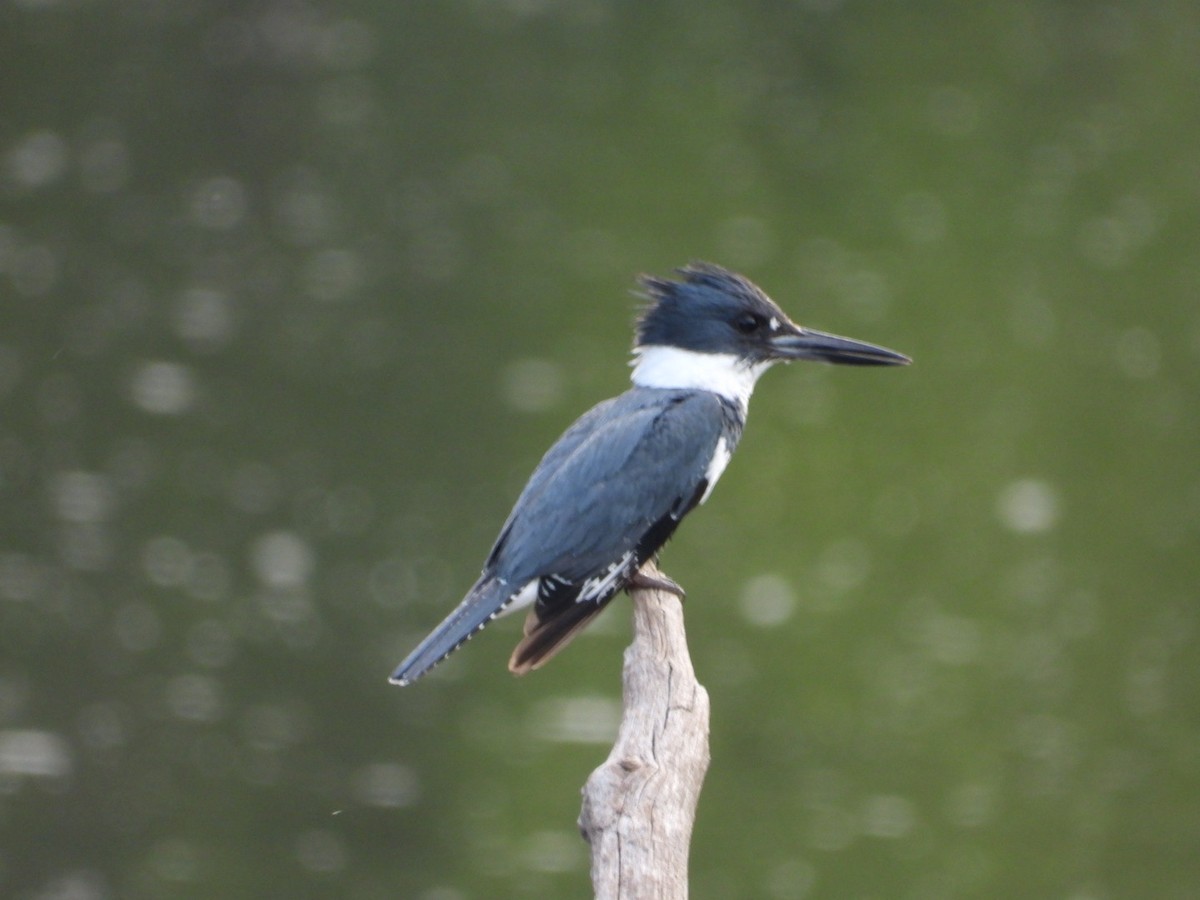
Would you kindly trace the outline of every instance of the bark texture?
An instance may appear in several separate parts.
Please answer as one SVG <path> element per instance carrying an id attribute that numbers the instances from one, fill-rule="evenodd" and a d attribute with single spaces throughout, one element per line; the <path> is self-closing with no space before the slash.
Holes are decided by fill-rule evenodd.
<path id="1" fill-rule="evenodd" d="M 657 588 L 633 590 L 633 641 L 625 653 L 623 676 L 623 715 L 615 745 L 605 763 L 591 774 L 584 788 L 579 828 L 591 847 L 593 888 L 597 900 L 682 900 L 688 896 L 688 852 L 697 802 L 709 761 L 709 700 L 707 692 L 697 681 L 687 648 L 681 599 Z M 659 574 L 651 563 L 642 569 L 650 577 Z"/>

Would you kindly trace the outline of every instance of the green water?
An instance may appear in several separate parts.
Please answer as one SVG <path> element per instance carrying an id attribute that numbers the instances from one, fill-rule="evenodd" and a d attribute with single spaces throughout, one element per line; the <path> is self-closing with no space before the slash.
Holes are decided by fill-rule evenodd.
<path id="1" fill-rule="evenodd" d="M 575 832 L 580 786 L 612 742 L 629 617 L 626 598 L 547 669 L 516 681 L 504 669 L 520 623 L 500 621 L 427 680 L 403 691 L 385 684 L 390 669 L 469 587 L 509 506 L 545 447 L 579 412 L 625 386 L 634 276 L 705 258 L 746 272 L 800 322 L 901 349 L 917 361 L 905 371 L 789 366 L 763 378 L 740 449 L 710 501 L 680 528 L 662 567 L 688 588 L 687 621 L 696 671 L 713 696 L 712 757 L 693 842 L 694 898 L 1188 898 L 1200 896 L 1200 560 L 1200 255 L 1200 7 L 1189 3 L 608 3 L 601 0 L 411 3 L 12 0 L 0 9 L 0 895 L 23 899 L 589 897 L 586 849 Z"/>

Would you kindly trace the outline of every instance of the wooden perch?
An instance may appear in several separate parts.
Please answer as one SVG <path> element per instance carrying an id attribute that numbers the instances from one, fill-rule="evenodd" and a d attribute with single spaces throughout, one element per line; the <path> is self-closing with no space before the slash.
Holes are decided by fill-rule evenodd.
<path id="1" fill-rule="evenodd" d="M 684 900 L 688 895 L 688 854 L 696 806 L 709 761 L 709 701 L 707 690 L 697 682 L 687 648 L 681 599 L 667 591 L 642 588 L 631 592 L 633 611 L 633 641 L 625 653 L 623 676 L 623 715 L 616 741 L 606 762 L 593 772 L 584 786 L 579 828 L 591 847 L 593 887 L 597 900 Z M 644 575 L 657 576 L 653 561 L 642 568 Z"/>

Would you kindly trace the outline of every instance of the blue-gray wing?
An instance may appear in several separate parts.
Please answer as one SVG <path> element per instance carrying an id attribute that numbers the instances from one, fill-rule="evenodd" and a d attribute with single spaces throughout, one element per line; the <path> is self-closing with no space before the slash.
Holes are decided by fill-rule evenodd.
<path id="1" fill-rule="evenodd" d="M 711 393 L 635 388 L 593 409 L 576 423 L 544 457 L 518 501 L 484 569 L 518 585 L 535 577 L 552 576 L 575 584 L 598 577 L 632 551 L 644 560 L 661 546 L 678 522 L 699 500 L 707 485 L 706 475 L 719 440 L 725 437 L 730 453 L 738 436 L 728 430 L 729 415 L 720 398 Z"/>

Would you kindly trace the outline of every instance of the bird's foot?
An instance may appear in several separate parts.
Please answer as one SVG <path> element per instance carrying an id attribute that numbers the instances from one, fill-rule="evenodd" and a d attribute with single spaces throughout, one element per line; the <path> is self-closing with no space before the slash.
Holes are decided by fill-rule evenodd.
<path id="1" fill-rule="evenodd" d="M 686 598 L 686 592 L 677 582 L 659 571 L 649 574 L 639 569 L 629 580 L 626 586 L 627 590 L 659 590 L 673 594 L 679 598 L 682 603 Z"/>

